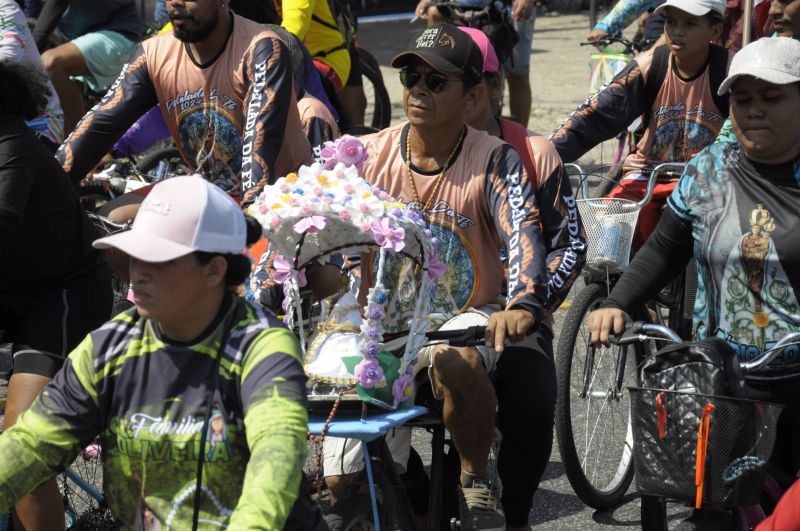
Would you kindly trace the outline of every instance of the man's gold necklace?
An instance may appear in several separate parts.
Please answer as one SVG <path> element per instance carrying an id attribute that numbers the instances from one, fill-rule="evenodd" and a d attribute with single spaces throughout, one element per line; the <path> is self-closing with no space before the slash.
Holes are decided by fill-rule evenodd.
<path id="1" fill-rule="evenodd" d="M 411 129 L 408 131 L 406 143 L 406 152 L 407 158 L 406 163 L 407 173 L 412 190 L 415 209 L 421 212 L 425 220 L 428 213 L 433 204 L 433 202 L 437 196 L 444 180 L 446 172 L 453 160 L 464 138 L 466 131 L 466 127 L 462 127 L 461 133 L 454 147 L 436 180 L 433 189 L 424 205 L 421 209 L 419 207 L 422 203 L 418 193 L 415 181 L 411 167 L 411 146 L 410 141 Z"/>

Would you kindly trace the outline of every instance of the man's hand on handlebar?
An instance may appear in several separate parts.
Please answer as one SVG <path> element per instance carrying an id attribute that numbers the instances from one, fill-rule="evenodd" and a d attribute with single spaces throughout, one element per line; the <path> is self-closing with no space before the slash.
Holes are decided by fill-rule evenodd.
<path id="1" fill-rule="evenodd" d="M 586 37 L 587 42 L 594 42 L 603 39 L 608 36 L 607 32 L 600 29 L 593 29 Z"/>
<path id="2" fill-rule="evenodd" d="M 525 338 L 527 334 L 536 323 L 536 319 L 530 311 L 523 309 L 512 309 L 498 312 L 491 315 L 487 324 L 485 338 L 487 347 L 492 347 L 499 353 L 503 352 L 506 340 L 512 343 L 518 342 Z"/>
<path id="3" fill-rule="evenodd" d="M 588 319 L 589 330 L 591 334 L 591 344 L 601 344 L 608 347 L 610 344 L 609 338 L 611 335 L 618 336 L 622 334 L 625 328 L 626 322 L 631 322 L 631 318 L 627 313 L 620 309 L 614 308 L 604 308 L 593 311 L 589 314 Z"/>

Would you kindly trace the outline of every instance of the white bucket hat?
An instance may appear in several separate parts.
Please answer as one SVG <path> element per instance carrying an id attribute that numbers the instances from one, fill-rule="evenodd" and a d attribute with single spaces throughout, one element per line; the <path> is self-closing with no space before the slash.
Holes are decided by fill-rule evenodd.
<path id="1" fill-rule="evenodd" d="M 668 0 L 654 10 L 655 13 L 659 13 L 668 7 L 674 7 L 680 10 L 695 16 L 703 16 L 712 11 L 715 11 L 721 15 L 725 12 L 725 0 Z"/>
<path id="2" fill-rule="evenodd" d="M 122 232 L 94 241 L 93 246 L 99 249 L 116 248 L 141 261 L 155 263 L 170 261 L 197 251 L 238 254 L 242 253 L 246 243 L 246 223 L 242 211 L 233 199 L 220 189 L 199 176 L 184 176 L 169 179 L 156 185 L 144 200 L 129 231 Z"/>
<path id="3" fill-rule="evenodd" d="M 734 56 L 729 69 L 728 76 L 721 84 L 718 90 L 719 95 L 727 93 L 738 78 L 744 75 L 751 76 L 776 85 L 782 85 L 800 82 L 800 41 L 787 37 L 766 37 L 751 43 L 743 48 Z"/>

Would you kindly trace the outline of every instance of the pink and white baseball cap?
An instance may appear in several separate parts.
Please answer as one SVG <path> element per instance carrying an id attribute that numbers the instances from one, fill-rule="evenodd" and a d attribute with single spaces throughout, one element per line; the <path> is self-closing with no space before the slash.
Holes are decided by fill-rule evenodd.
<path id="1" fill-rule="evenodd" d="M 199 176 L 184 176 L 171 178 L 156 185 L 144 200 L 130 230 L 96 240 L 93 245 L 97 249 L 115 248 L 141 261 L 155 263 L 170 261 L 198 251 L 217 253 L 241 254 L 246 244 L 246 225 L 244 216 L 240 208 L 232 198 L 216 186 Z"/>
<path id="2" fill-rule="evenodd" d="M 493 47 L 486 34 L 477 28 L 465 27 L 459 26 L 459 29 L 470 35 L 470 36 L 481 52 L 483 59 L 483 73 L 497 73 L 499 69 L 499 60 Z"/>

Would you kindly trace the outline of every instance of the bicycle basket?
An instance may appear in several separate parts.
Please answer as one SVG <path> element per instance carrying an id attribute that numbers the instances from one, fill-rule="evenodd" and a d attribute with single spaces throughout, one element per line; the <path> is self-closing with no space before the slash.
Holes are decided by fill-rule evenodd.
<path id="1" fill-rule="evenodd" d="M 630 387 L 632 409 L 634 465 L 638 489 L 640 493 L 706 504 L 733 506 L 750 505 L 758 502 L 765 475 L 764 466 L 771 453 L 775 440 L 777 422 L 782 410 L 782 405 L 749 400 L 695 393 Z M 698 438 L 705 441 L 705 451 L 699 450 L 702 458 L 698 461 Z M 704 414 L 708 417 L 706 435 L 701 434 Z"/>
<path id="2" fill-rule="evenodd" d="M 578 209 L 587 234 L 588 248 L 586 266 L 587 270 L 600 270 L 612 273 L 621 273 L 627 266 L 629 262 L 632 240 L 639 212 L 639 205 L 634 201 L 616 198 L 598 198 L 577 200 Z"/>

